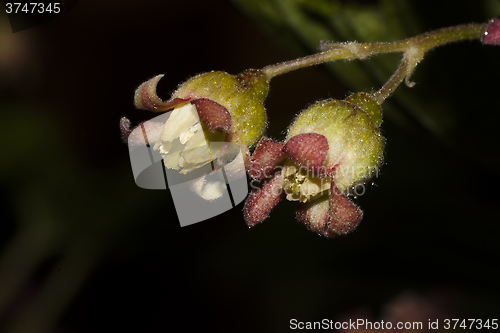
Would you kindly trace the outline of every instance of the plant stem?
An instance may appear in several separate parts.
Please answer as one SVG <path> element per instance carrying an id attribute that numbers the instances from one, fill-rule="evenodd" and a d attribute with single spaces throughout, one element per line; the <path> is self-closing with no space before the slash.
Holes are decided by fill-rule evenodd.
<path id="1" fill-rule="evenodd" d="M 429 50 L 433 48 L 453 42 L 470 39 L 478 39 L 482 37 L 487 27 L 487 23 L 483 24 L 469 24 L 456 26 L 440 29 L 398 41 L 390 42 L 364 43 L 351 42 L 349 43 L 337 43 L 327 44 L 321 47 L 323 52 L 305 57 L 268 66 L 261 70 L 267 75 L 269 80 L 276 76 L 301 68 L 332 61 L 343 59 L 347 60 L 362 59 L 377 54 L 386 53 L 403 52 L 408 53 L 409 50 L 418 50 L 417 54 L 422 55 Z M 412 61 L 408 59 L 411 66 Z"/>
<path id="2" fill-rule="evenodd" d="M 398 87 L 408 74 L 409 64 L 408 66 L 408 61 L 407 57 L 404 57 L 400 64 L 398 68 L 388 81 L 384 85 L 381 89 L 371 95 L 376 102 L 380 105 L 385 99 L 391 95 L 394 90 Z"/>

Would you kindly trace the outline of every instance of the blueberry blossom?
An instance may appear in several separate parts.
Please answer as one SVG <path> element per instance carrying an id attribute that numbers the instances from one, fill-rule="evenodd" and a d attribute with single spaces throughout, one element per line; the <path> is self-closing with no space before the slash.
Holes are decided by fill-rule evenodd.
<path id="1" fill-rule="evenodd" d="M 138 87 L 135 93 L 134 103 L 137 108 L 155 112 L 162 112 L 173 109 L 167 121 L 163 123 L 147 122 L 150 143 L 161 153 L 167 168 L 179 170 L 184 174 L 194 170 L 213 161 L 220 155 L 219 151 L 210 150 L 208 142 L 229 142 L 237 144 L 240 148 L 248 167 L 249 148 L 255 146 L 265 130 L 266 124 L 266 115 L 263 103 L 267 93 L 269 81 L 263 72 L 258 70 L 248 70 L 238 75 L 232 75 L 224 72 L 214 71 L 198 75 L 181 84 L 168 101 L 164 102 L 158 96 L 156 92 L 157 84 L 164 75 L 159 75 L 145 82 Z M 122 118 L 121 125 L 122 132 L 125 138 L 132 132 L 129 127 L 130 122 L 126 118 Z"/>
<path id="2" fill-rule="evenodd" d="M 365 93 L 357 93 L 343 101 L 330 99 L 318 102 L 299 114 L 289 128 L 284 144 L 265 138 L 261 139 L 251 158 L 249 175 L 261 183 L 254 187 L 247 200 L 244 209 L 244 216 L 248 225 L 252 226 L 263 221 L 278 202 L 285 198 L 291 201 L 299 201 L 296 217 L 311 230 L 328 237 L 349 232 L 357 226 L 362 218 L 363 213 L 349 198 L 350 190 L 356 186 L 364 183 L 375 175 L 383 160 L 384 140 L 379 128 L 382 119 L 380 106 Z"/>

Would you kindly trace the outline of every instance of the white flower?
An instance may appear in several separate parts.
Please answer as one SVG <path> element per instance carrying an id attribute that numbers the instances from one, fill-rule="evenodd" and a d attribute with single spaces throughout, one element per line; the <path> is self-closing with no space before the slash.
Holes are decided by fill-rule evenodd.
<path id="1" fill-rule="evenodd" d="M 200 120 L 197 113 L 196 106 L 189 102 L 186 102 L 176 107 L 171 113 L 163 128 L 160 138 L 155 144 L 153 149 L 159 151 L 163 158 L 165 166 L 170 169 L 179 170 L 180 174 L 185 174 L 203 166 L 211 162 L 219 156 L 220 152 L 220 147 L 211 147 L 210 142 L 224 141 L 225 133 L 215 132 L 210 132 Z"/>

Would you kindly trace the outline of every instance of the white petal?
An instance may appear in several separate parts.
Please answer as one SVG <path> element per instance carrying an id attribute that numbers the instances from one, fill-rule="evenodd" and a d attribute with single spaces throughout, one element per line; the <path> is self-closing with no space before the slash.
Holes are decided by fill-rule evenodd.
<path id="1" fill-rule="evenodd" d="M 165 124 L 161 138 L 162 141 L 172 141 L 180 136 L 187 131 L 194 125 L 199 122 L 199 118 L 197 112 L 195 108 L 191 103 L 187 103 L 180 107 L 176 108 L 173 110 Z"/>

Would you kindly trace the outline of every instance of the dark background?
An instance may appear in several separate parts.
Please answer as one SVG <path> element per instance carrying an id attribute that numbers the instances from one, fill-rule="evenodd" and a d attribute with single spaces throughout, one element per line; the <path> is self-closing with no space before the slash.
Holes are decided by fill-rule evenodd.
<path id="1" fill-rule="evenodd" d="M 358 201 L 366 214 L 359 228 L 350 235 L 329 240 L 315 235 L 294 219 L 295 203 L 281 202 L 265 222 L 249 230 L 242 219 L 241 206 L 209 220 L 181 229 L 168 191 L 146 191 L 135 186 L 126 145 L 120 141 L 119 120 L 125 115 L 135 124 L 154 115 L 133 108 L 133 92 L 139 84 L 157 74 L 165 74 L 158 87 L 158 95 L 166 100 L 177 85 L 191 76 L 211 70 L 223 70 L 234 74 L 314 52 L 292 32 L 280 40 L 265 21 L 243 14 L 235 3 L 222 1 L 87 1 L 80 1 L 70 12 L 38 27 L 12 34 L 6 16 L 0 17 L 0 136 L 1 154 L 0 175 L 0 332 L 180 332 L 187 331 L 226 332 L 288 332 L 290 318 L 305 321 L 367 318 L 424 321 L 433 318 L 498 318 L 500 314 L 498 193 L 500 164 L 498 151 L 500 49 L 475 43 L 452 44 L 429 54 L 416 71 L 414 88 L 401 87 L 387 106 L 388 116 L 381 129 L 387 139 L 386 158 L 381 175 Z M 328 97 L 343 98 L 351 91 L 377 89 L 373 86 L 349 86 L 344 76 L 335 76 L 323 65 L 273 79 L 266 104 L 270 125 L 268 135 L 279 140 L 295 114 L 316 100 Z M 445 26 L 470 22 L 484 22 L 500 13 L 498 1 L 425 1 L 410 1 L 418 26 L 407 30 L 409 36 Z M 378 6 L 382 1 L 335 1 L 342 6 Z M 408 112 L 405 100 L 410 94 L 415 113 Z M 425 118 L 430 106 L 436 109 L 437 118 Z"/>

